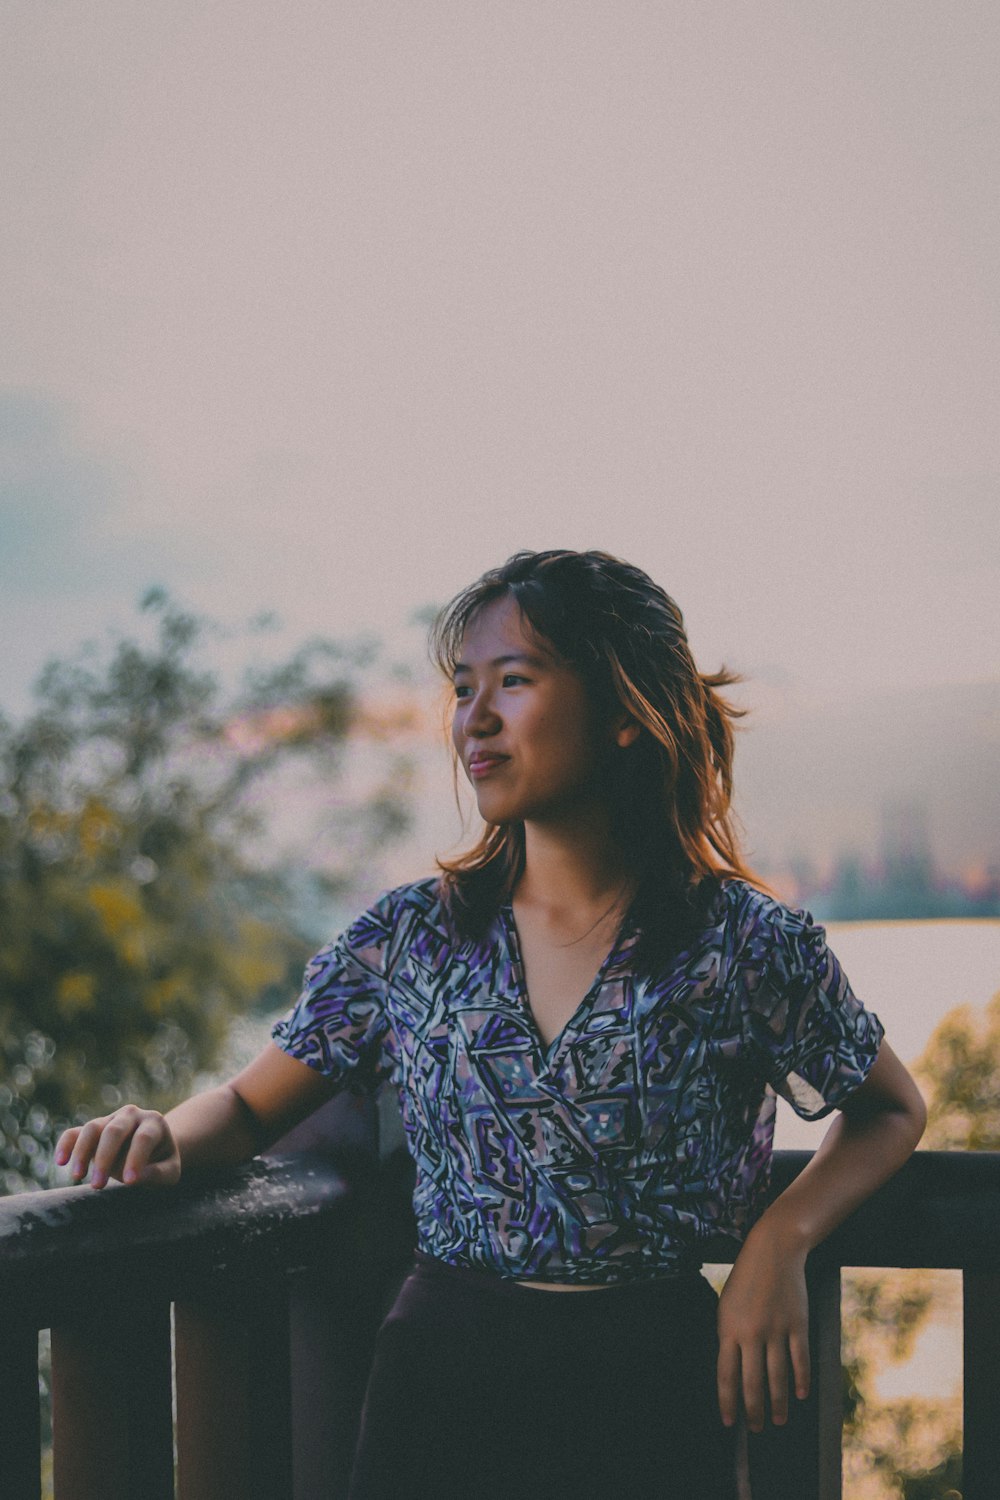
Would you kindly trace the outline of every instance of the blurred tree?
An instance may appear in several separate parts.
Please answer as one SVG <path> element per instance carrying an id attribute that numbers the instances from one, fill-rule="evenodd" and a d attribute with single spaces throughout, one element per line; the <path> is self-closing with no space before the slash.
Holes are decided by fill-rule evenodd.
<path id="1" fill-rule="evenodd" d="M 845 1410 L 847 1437 L 855 1452 L 857 1496 L 898 1497 L 902 1500 L 961 1500 L 961 1398 L 881 1402 L 873 1392 L 874 1375 L 886 1363 L 907 1359 L 932 1309 L 958 1319 L 961 1297 L 955 1272 L 914 1271 L 853 1271 L 845 1279 Z M 929 1123 L 921 1147 L 940 1150 L 1000 1150 L 1000 995 L 998 991 L 979 1015 L 967 1004 L 951 1010 L 937 1026 L 913 1071 L 924 1086 Z"/>
<path id="2" fill-rule="evenodd" d="M 960 1305 L 960 1291 L 955 1284 L 955 1273 L 927 1270 L 853 1270 L 845 1272 L 843 1294 L 845 1417 L 844 1493 L 854 1500 L 961 1500 L 961 1397 L 881 1398 L 874 1386 L 880 1370 L 909 1358 L 930 1314 L 956 1316 Z"/>
<path id="3" fill-rule="evenodd" d="M 142 599 L 149 640 L 118 639 L 108 651 L 87 646 L 75 660 L 50 663 L 35 686 L 36 709 L 22 724 L 0 721 L 0 1192 L 48 1181 L 53 1139 L 66 1122 L 112 1109 L 127 1096 L 163 1108 L 184 1095 L 196 1073 L 212 1064 L 233 1014 L 277 1002 L 297 980 L 319 911 L 343 894 L 380 846 L 405 828 L 409 763 L 389 742 L 378 743 L 360 727 L 358 676 L 377 656 L 370 641 L 347 647 L 315 639 L 275 666 L 246 668 L 232 687 L 198 664 L 205 638 L 215 638 L 216 656 L 247 650 L 247 640 L 183 611 L 159 588 Z M 295 803 L 308 810 L 309 846 L 281 844 L 281 809 Z"/>
<path id="4" fill-rule="evenodd" d="M 914 1071 L 927 1085 L 928 1127 L 922 1145 L 929 1149 L 1000 1151 L 1000 991 L 995 993 L 980 1015 L 966 1004 L 951 1010 L 937 1027 Z"/>

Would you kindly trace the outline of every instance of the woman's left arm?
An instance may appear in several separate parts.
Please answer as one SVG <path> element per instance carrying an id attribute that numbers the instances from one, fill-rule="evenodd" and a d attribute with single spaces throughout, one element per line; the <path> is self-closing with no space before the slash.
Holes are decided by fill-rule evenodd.
<path id="1" fill-rule="evenodd" d="M 805 1279 L 806 1255 L 902 1166 L 918 1144 L 926 1124 L 926 1106 L 909 1072 L 884 1040 L 865 1081 L 841 1103 L 840 1112 L 804 1171 L 769 1206 L 748 1234 L 720 1296 L 718 1312 L 719 1339 L 718 1384 L 720 1411 L 726 1426 L 737 1421 L 741 1392 L 749 1429 L 763 1429 L 765 1387 L 769 1392 L 773 1422 L 779 1426 L 787 1420 L 789 1356 L 798 1398 L 805 1398 L 809 1388 L 808 1307 Z"/>

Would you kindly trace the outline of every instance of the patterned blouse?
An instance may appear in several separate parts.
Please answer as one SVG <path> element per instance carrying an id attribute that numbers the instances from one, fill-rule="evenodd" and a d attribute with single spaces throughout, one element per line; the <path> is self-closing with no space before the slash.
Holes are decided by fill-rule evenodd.
<path id="1" fill-rule="evenodd" d="M 787 907 L 736 878 L 719 879 L 698 934 L 655 979 L 637 976 L 629 962 L 638 934 L 626 921 L 586 995 L 560 1035 L 546 1048 L 529 1009 L 512 907 L 503 905 L 484 940 L 458 939 L 433 877 L 389 891 L 310 961 L 299 1001 L 272 1029 L 278 1046 L 344 1086 L 373 1088 L 389 1079 L 399 1091 L 407 1140 L 417 1168 L 414 1198 L 420 1250 L 445 1262 L 515 1278 L 597 1285 L 658 1276 L 701 1265 L 703 1241 L 719 1233 L 741 1242 L 762 1207 L 770 1169 L 777 1092 L 805 1119 L 820 1119 L 862 1083 L 874 1062 L 885 1031 L 876 1015 L 862 1007 L 809 912 Z"/>

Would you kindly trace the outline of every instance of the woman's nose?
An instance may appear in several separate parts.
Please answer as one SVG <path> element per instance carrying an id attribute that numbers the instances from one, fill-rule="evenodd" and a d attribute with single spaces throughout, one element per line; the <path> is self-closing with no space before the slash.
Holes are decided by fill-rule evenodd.
<path id="1" fill-rule="evenodd" d="M 500 721 L 490 693 L 485 687 L 468 702 L 464 726 L 466 734 L 474 736 L 488 735 L 497 731 Z"/>

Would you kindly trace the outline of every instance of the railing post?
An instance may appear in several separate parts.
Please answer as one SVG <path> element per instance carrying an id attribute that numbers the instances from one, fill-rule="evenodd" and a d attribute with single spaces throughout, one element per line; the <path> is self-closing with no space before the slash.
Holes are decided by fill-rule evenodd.
<path id="1" fill-rule="evenodd" d="M 177 1404 L 177 1500 L 292 1500 L 292 1473 L 290 1437 L 288 1295 L 284 1276 L 277 1283 L 259 1284 L 239 1278 L 223 1283 L 217 1280 L 176 1302 L 174 1315 Z"/>
<path id="2" fill-rule="evenodd" d="M 1000 1472 L 1000 1271 L 966 1271 L 963 1275 L 963 1313 L 964 1417 L 962 1494 L 965 1500 L 995 1500 Z"/>
<path id="3" fill-rule="evenodd" d="M 817 1410 L 818 1500 L 842 1500 L 843 1395 L 841 1285 L 841 1267 L 835 1263 L 817 1266 L 810 1283 L 810 1346 L 813 1369 L 812 1378 Z"/>
<path id="4" fill-rule="evenodd" d="M 313 1272 L 293 1280 L 290 1292 L 290 1323 L 294 1500 L 342 1500 L 346 1493 L 373 1344 L 375 1327 L 369 1286 L 330 1286 L 330 1278 Z"/>
<path id="5" fill-rule="evenodd" d="M 6 1500 L 37 1500 L 41 1488 L 38 1354 L 38 1332 L 33 1322 L 28 1325 L 5 1318 L 0 1325 L 0 1495 Z"/>
<path id="6" fill-rule="evenodd" d="M 833 1263 L 809 1260 L 806 1271 L 809 1305 L 811 1376 L 809 1397 L 800 1401 L 794 1394 L 789 1366 L 789 1420 L 782 1428 L 771 1423 L 769 1402 L 763 1432 L 746 1434 L 752 1500 L 842 1500 L 841 1442 L 842 1438 L 842 1404 L 840 1267 Z"/>
<path id="7" fill-rule="evenodd" d="M 107 1306 L 52 1328 L 52 1400 L 54 1482 L 60 1500 L 173 1500 L 173 1474 L 169 1304 L 165 1301 L 148 1309 L 131 1304 Z"/>

